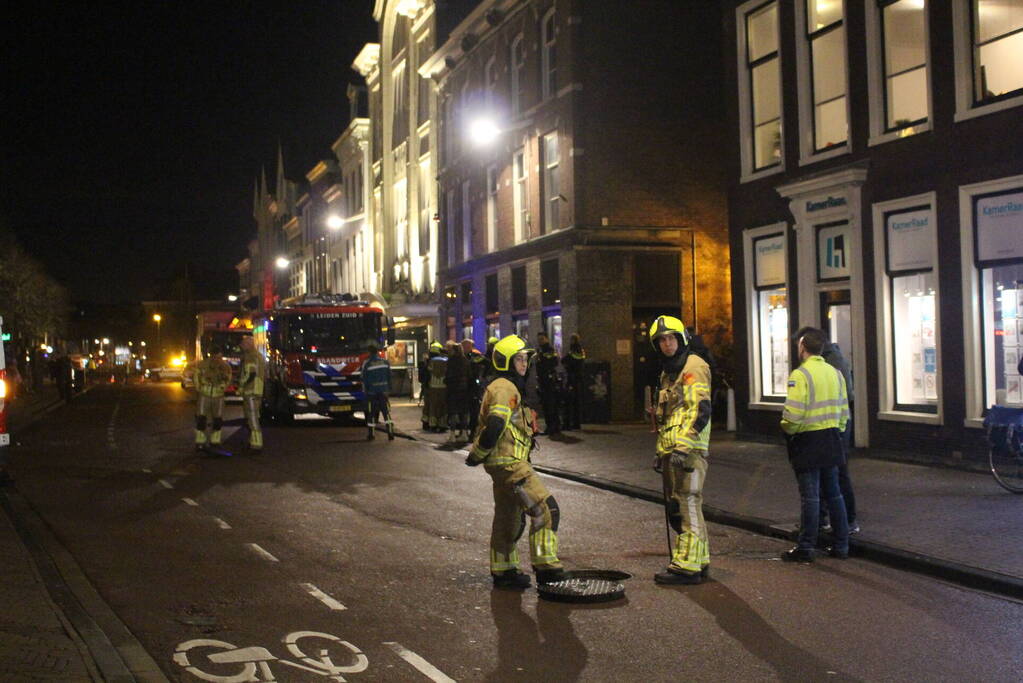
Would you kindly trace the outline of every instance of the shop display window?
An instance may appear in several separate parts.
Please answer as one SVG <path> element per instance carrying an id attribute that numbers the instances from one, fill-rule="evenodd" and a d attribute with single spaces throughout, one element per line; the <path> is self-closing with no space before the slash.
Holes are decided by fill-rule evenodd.
<path id="1" fill-rule="evenodd" d="M 785 396 L 787 389 L 787 380 L 790 372 L 788 332 L 789 328 L 787 294 L 785 286 L 779 288 L 760 290 L 757 294 L 758 322 L 760 334 L 760 351 L 761 385 L 764 396 Z"/>
<path id="2" fill-rule="evenodd" d="M 1023 262 L 987 268 L 981 270 L 985 385 L 986 403 L 1004 406 L 1023 407 L 1023 379 L 1018 372 L 1018 366 L 1023 348 Z"/>
<path id="3" fill-rule="evenodd" d="M 896 409 L 905 410 L 922 410 L 926 412 L 936 412 L 937 392 L 937 357 L 935 319 L 936 295 L 936 280 L 933 273 L 931 271 L 892 277 L 892 329 Z"/>

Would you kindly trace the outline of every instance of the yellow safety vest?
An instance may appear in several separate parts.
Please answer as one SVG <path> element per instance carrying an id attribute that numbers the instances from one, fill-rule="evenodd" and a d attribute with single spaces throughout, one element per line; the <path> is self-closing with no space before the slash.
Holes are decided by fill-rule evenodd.
<path id="1" fill-rule="evenodd" d="M 222 359 L 218 360 L 211 357 L 200 362 L 196 371 L 195 382 L 198 393 L 211 397 L 222 397 L 231 379 L 232 372 L 227 362 Z"/>
<path id="2" fill-rule="evenodd" d="M 685 452 L 699 451 L 705 454 L 708 450 L 711 427 L 710 418 L 699 432 L 695 431 L 695 423 L 699 415 L 699 403 L 711 400 L 711 374 L 709 366 L 704 360 L 695 354 L 690 353 L 681 372 L 673 379 L 666 373 L 662 373 L 660 388 L 657 399 L 657 421 L 659 428 L 657 452 L 661 456 L 677 450 Z"/>
<path id="3" fill-rule="evenodd" d="M 802 365 L 790 374 L 786 398 L 782 415 L 781 426 L 785 433 L 791 435 L 833 428 L 844 431 L 849 415 L 847 393 L 844 379 L 839 371 L 830 365 L 818 354 L 807 358 Z"/>

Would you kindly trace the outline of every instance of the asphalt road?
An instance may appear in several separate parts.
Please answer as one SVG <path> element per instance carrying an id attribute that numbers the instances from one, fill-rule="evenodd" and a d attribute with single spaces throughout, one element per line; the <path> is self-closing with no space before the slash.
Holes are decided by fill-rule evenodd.
<path id="1" fill-rule="evenodd" d="M 466 468 L 461 454 L 406 440 L 366 442 L 364 430 L 317 419 L 265 430 L 265 453 L 247 454 L 243 428 L 228 439 L 234 458 L 200 458 L 192 448 L 192 400 L 177 385 L 100 386 L 24 433 L 15 454 L 19 489 L 58 536 L 105 600 L 172 680 L 382 681 L 507 680 L 551 681 L 806 680 L 961 680 L 1018 681 L 1023 663 L 1023 604 L 856 560 L 821 560 L 811 566 L 790 566 L 776 559 L 786 544 L 727 527 L 711 525 L 712 581 L 696 587 L 664 588 L 651 581 L 666 559 L 663 519 L 660 507 L 562 480 L 545 479 L 562 508 L 561 556 L 569 568 L 611 568 L 631 572 L 626 600 L 605 605 L 575 606 L 539 601 L 536 592 L 492 591 L 486 566 L 492 506 L 489 479 L 481 468 Z M 229 404 L 227 434 L 240 430 L 240 406 Z"/>

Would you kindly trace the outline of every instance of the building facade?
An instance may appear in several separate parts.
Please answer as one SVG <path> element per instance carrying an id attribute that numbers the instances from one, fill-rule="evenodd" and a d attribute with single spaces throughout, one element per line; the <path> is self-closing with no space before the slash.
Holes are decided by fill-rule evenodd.
<path id="1" fill-rule="evenodd" d="M 989 404 L 1023 406 L 1017 364 L 1023 339 L 1023 2 L 1016 0 L 817 0 L 732 2 L 724 2 L 730 174 L 729 204 L 740 431 L 751 437 L 775 436 L 789 372 L 795 362 L 792 335 L 805 324 L 824 328 L 852 362 L 855 444 L 927 453 L 946 460 L 979 457 L 983 451 L 982 417 Z"/>
<path id="2" fill-rule="evenodd" d="M 451 339 L 471 338 L 482 348 L 488 337 L 517 333 L 533 342 L 541 329 L 564 354 L 570 334 L 580 333 L 590 359 L 610 363 L 613 419 L 633 418 L 643 410 L 643 386 L 655 367 L 646 336 L 648 323 L 659 314 L 678 315 L 701 332 L 726 337 L 730 318 L 725 173 L 720 151 L 724 143 L 719 80 L 718 9 L 711 2 L 629 6 L 597 0 L 486 0 L 477 4 L 419 71 L 436 83 L 439 122 L 437 192 L 441 229 L 438 247 L 442 334 Z"/>

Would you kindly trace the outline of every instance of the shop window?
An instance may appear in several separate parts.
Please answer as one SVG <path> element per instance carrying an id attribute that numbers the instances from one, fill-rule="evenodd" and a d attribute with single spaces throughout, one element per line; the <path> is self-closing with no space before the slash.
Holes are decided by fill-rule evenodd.
<path id="1" fill-rule="evenodd" d="M 541 262 L 541 287 L 542 291 L 541 304 L 544 307 L 561 304 L 560 289 L 560 283 L 559 262 L 555 259 L 545 261 Z"/>
<path id="2" fill-rule="evenodd" d="M 526 270 L 525 266 L 520 266 L 511 269 L 512 308 L 512 309 L 518 311 L 527 309 L 527 287 Z"/>
<path id="3" fill-rule="evenodd" d="M 522 315 L 513 318 L 514 333 L 529 343 L 529 320 L 527 315 Z"/>
<path id="4" fill-rule="evenodd" d="M 930 271 L 912 274 L 891 276 L 892 315 L 890 324 L 892 329 L 894 369 L 895 410 L 920 410 L 924 412 L 936 412 L 937 390 L 937 357 L 935 319 L 936 307 L 936 279 Z"/>
<path id="5" fill-rule="evenodd" d="M 500 326 L 499 321 L 495 320 L 488 320 L 487 325 L 487 339 L 490 339 L 492 337 L 501 338 Z"/>
<path id="6" fill-rule="evenodd" d="M 544 327 L 553 347 L 560 356 L 562 347 L 562 316 L 559 314 L 548 314 L 544 316 Z"/>
<path id="7" fill-rule="evenodd" d="M 751 401 L 781 404 L 785 397 L 790 370 L 789 313 L 786 272 L 787 244 L 784 223 L 747 231 L 744 237 L 747 282 L 751 284 L 747 295 L 748 317 L 750 328 Z"/>

